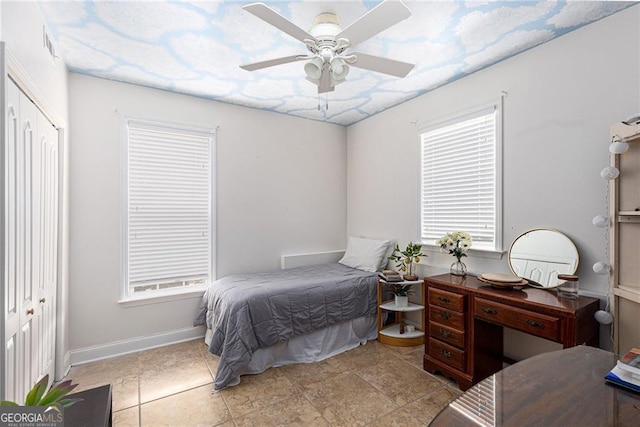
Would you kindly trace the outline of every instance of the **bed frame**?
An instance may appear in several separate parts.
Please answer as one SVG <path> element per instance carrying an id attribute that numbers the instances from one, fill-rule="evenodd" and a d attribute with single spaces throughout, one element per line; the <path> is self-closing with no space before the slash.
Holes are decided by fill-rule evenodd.
<path id="1" fill-rule="evenodd" d="M 282 255 L 281 258 L 281 269 L 285 269 L 303 266 L 315 265 L 327 263 L 337 262 L 345 255 L 345 250 L 341 250 L 335 251 L 309 253 L 304 254 Z"/>

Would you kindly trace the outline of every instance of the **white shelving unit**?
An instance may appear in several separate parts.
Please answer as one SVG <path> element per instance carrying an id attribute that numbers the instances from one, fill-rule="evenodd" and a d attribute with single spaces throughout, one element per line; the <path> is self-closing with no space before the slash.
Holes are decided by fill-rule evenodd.
<path id="1" fill-rule="evenodd" d="M 397 346 L 414 346 L 424 344 L 424 316 L 420 315 L 420 327 L 416 328 L 414 332 L 407 332 L 405 323 L 405 332 L 400 334 L 400 324 L 404 323 L 403 317 L 405 313 L 416 312 L 423 312 L 425 308 L 425 285 L 424 280 L 396 282 L 402 284 L 420 287 L 420 303 L 410 302 L 407 307 L 400 307 L 396 305 L 394 300 L 383 301 L 383 295 L 384 287 L 389 285 L 383 280 L 378 280 L 378 341 L 385 344 Z M 383 325 L 383 312 L 392 313 L 395 317 L 395 322 L 390 325 Z"/>
<path id="2" fill-rule="evenodd" d="M 611 308 L 614 318 L 614 352 L 623 354 L 633 347 L 640 347 L 640 283 L 640 263 L 638 263 L 638 254 L 640 250 L 640 184 L 640 125 L 626 125 L 622 123 L 615 123 L 610 129 L 612 139 L 621 139 L 629 144 L 629 150 L 621 155 L 611 155 L 611 165 L 619 168 L 620 174 L 618 178 L 610 181 L 611 209 L 610 215 L 612 220 L 610 233 L 612 275 L 610 286 Z"/>

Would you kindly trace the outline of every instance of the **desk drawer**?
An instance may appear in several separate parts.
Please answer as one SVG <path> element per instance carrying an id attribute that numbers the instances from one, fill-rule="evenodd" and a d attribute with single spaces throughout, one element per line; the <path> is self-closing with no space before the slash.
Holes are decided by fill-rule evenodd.
<path id="1" fill-rule="evenodd" d="M 437 306 L 429 305 L 429 320 L 460 331 L 464 331 L 464 313 L 460 312 L 453 311 Z"/>
<path id="2" fill-rule="evenodd" d="M 464 371 L 465 365 L 465 352 L 454 347 L 450 346 L 435 339 L 431 338 L 429 340 L 429 355 L 434 358 L 441 361 L 450 366 L 461 371 Z"/>
<path id="3" fill-rule="evenodd" d="M 449 292 L 442 290 L 429 287 L 428 290 L 428 300 L 429 304 L 442 307 L 447 308 L 451 310 L 462 312 L 464 311 L 464 295 Z"/>
<path id="4" fill-rule="evenodd" d="M 464 332 L 458 331 L 437 323 L 431 322 L 429 324 L 429 336 L 445 342 L 460 348 L 464 348 L 465 336 Z"/>
<path id="5" fill-rule="evenodd" d="M 558 341 L 560 332 L 560 318 L 549 316 L 487 300 L 480 298 L 475 299 L 474 317 L 522 331 L 543 338 Z"/>

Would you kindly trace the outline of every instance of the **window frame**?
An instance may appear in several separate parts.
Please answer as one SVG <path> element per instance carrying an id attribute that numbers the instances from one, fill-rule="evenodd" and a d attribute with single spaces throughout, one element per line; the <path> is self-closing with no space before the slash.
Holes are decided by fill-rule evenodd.
<path id="1" fill-rule="evenodd" d="M 423 173 L 423 134 L 438 129 L 478 117 L 482 111 L 493 109 L 495 113 L 495 165 L 494 194 L 495 198 L 494 209 L 495 220 L 494 227 L 494 242 L 493 247 L 470 247 L 470 253 L 476 252 L 481 257 L 483 253 L 488 255 L 495 254 L 499 256 L 504 253 L 503 238 L 503 124 L 504 95 L 497 99 L 479 104 L 471 108 L 465 109 L 436 120 L 425 123 L 418 128 L 417 136 L 419 148 L 418 169 L 419 190 L 418 201 L 418 227 L 417 234 L 422 244 L 428 249 L 439 250 L 435 239 L 425 239 L 423 235 L 424 180 Z M 458 227 L 448 231 L 469 231 Z"/>
<path id="2" fill-rule="evenodd" d="M 121 239 L 121 273 L 120 298 L 118 302 L 126 306 L 132 306 L 201 296 L 211 281 L 215 280 L 216 268 L 216 179 L 216 142 L 217 126 L 213 128 L 207 128 L 133 116 L 121 115 Z M 189 133 L 206 135 L 210 136 L 209 153 L 209 206 L 208 220 L 209 224 L 209 266 L 208 277 L 203 285 L 192 285 L 147 291 L 136 294 L 130 292 L 129 277 L 129 159 L 129 124 L 133 122 L 152 127 L 166 128 L 175 131 L 182 131 Z"/>

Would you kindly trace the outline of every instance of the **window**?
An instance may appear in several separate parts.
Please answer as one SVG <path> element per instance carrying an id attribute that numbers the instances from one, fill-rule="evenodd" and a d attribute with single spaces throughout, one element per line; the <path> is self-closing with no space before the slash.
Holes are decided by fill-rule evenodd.
<path id="1" fill-rule="evenodd" d="M 501 125 L 499 104 L 495 104 L 429 127 L 421 131 L 421 239 L 423 243 L 432 245 L 447 232 L 457 231 L 468 231 L 473 239 L 473 249 L 501 252 Z"/>
<path id="2" fill-rule="evenodd" d="M 125 118 L 126 148 L 123 232 L 124 250 L 124 299 L 142 298 L 184 292 L 207 284 L 213 276 L 213 230 L 213 206 L 215 135 L 214 131 L 177 126 L 136 119 Z"/>

